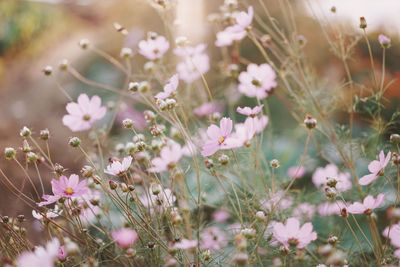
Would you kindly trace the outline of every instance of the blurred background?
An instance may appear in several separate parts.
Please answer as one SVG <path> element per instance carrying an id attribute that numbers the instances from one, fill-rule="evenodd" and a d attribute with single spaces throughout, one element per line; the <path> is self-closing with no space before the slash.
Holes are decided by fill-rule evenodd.
<path id="1" fill-rule="evenodd" d="M 123 75 L 106 61 L 90 51 L 84 51 L 77 46 L 80 39 L 86 38 L 97 47 L 118 58 L 122 46 L 129 47 L 135 51 L 137 42 L 143 38 L 147 31 L 155 31 L 162 34 L 166 31 L 162 23 L 162 19 L 173 20 L 173 34 L 187 36 L 194 43 L 205 42 L 213 44 L 215 31 L 207 21 L 207 16 L 216 11 L 222 0 L 178 0 L 174 18 L 166 17 L 154 7 L 155 0 L 35 0 L 30 1 L 14 0 L 0 0 L 0 146 L 2 150 L 8 146 L 21 147 L 21 140 L 18 133 L 23 126 L 28 126 L 37 134 L 42 129 L 48 128 L 51 133 L 51 146 L 52 156 L 65 167 L 71 170 L 79 170 L 81 159 L 66 143 L 72 133 L 60 123 L 65 111 L 65 104 L 69 101 L 57 90 L 57 82 L 63 85 L 73 98 L 83 90 L 99 94 L 104 93 L 87 87 L 66 73 L 51 77 L 44 76 L 42 70 L 47 64 L 56 68 L 64 58 L 85 76 L 93 80 L 116 86 L 121 83 Z M 371 38 L 373 52 L 380 58 L 381 52 L 377 39 L 379 33 L 384 32 L 391 37 L 394 44 L 387 59 L 388 69 L 387 80 L 392 80 L 399 76 L 400 64 L 400 46 L 396 43 L 400 28 L 400 2 L 396 0 L 292 0 L 300 31 L 308 40 L 306 50 L 317 71 L 334 81 L 339 81 L 343 79 L 341 63 L 331 53 L 316 20 L 320 21 L 322 25 L 329 24 L 346 29 L 350 34 L 361 33 L 358 27 L 360 15 L 366 17 L 368 24 L 368 32 Z M 30 214 L 7 190 L 0 189 L 0 214 L 12 216 L 21 213 Z M 361 41 L 356 50 L 355 61 L 351 62 L 351 69 L 358 70 L 370 67 L 366 45 Z M 21 180 L 22 173 L 12 164 L 8 164 L 2 157 L 0 167 L 15 181 Z M 395 82 L 386 95 L 394 104 L 391 109 L 396 108 L 400 94 L 398 82 Z M 279 0 L 264 0 L 278 20 L 281 15 Z M 116 32 L 113 26 L 114 21 L 120 23 L 130 32 L 126 37 Z M 144 61 L 142 57 L 134 57 L 134 69 L 141 70 Z M 254 48 L 245 53 L 261 60 Z M 219 56 L 211 44 L 208 48 L 208 54 Z M 103 95 L 103 101 L 113 101 L 113 96 Z M 367 77 L 362 75 L 354 79 L 361 81 Z M 337 8 L 335 13 L 330 11 L 333 5 Z M 50 179 L 52 173 L 48 173 L 45 179 Z M 247 1 L 257 6 L 257 1 Z M 381 61 L 376 60 L 377 70 Z M 211 70 L 207 78 L 212 80 Z"/>

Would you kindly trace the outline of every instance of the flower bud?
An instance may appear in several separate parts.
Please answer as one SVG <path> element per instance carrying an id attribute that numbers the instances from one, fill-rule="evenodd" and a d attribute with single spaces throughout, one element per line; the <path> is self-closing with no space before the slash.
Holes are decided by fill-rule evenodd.
<path id="1" fill-rule="evenodd" d="M 41 130 L 40 133 L 40 139 L 41 139 L 45 141 L 47 141 L 49 139 L 50 135 L 50 133 L 48 129 L 43 129 L 45 130 Z"/>
<path id="2" fill-rule="evenodd" d="M 252 228 L 245 228 L 241 230 L 241 234 L 248 239 L 253 239 L 256 235 L 256 230 Z"/>
<path id="3" fill-rule="evenodd" d="M 315 128 L 317 124 L 317 120 L 311 116 L 309 115 L 307 115 L 304 121 L 305 126 L 309 129 L 313 129 Z"/>
<path id="4" fill-rule="evenodd" d="M 166 102 L 167 101 L 165 101 L 161 99 L 157 99 L 156 103 L 160 110 L 163 111 L 167 110 L 168 106 Z"/>
<path id="5" fill-rule="evenodd" d="M 247 246 L 247 241 L 245 237 L 242 233 L 237 234 L 234 238 L 234 243 L 236 248 L 240 251 L 246 250 Z"/>
<path id="6" fill-rule="evenodd" d="M 328 241 L 329 244 L 334 245 L 337 243 L 338 239 L 338 237 L 333 235 L 330 235 L 327 241 Z"/>
<path id="7" fill-rule="evenodd" d="M 337 194 L 336 190 L 330 187 L 326 187 L 325 190 L 325 194 L 328 199 L 333 199 L 335 198 Z"/>
<path id="8" fill-rule="evenodd" d="M 38 159 L 38 157 L 36 153 L 32 152 L 28 152 L 27 154 L 27 158 L 28 162 L 36 162 Z"/>
<path id="9" fill-rule="evenodd" d="M 249 257 L 247 253 L 241 252 L 239 253 L 238 253 L 233 256 L 233 260 L 235 264 L 239 266 L 243 266 L 247 265 L 247 263 L 249 259 Z"/>
<path id="10" fill-rule="evenodd" d="M 167 107 L 167 109 L 171 110 L 176 107 L 177 104 L 175 99 L 173 99 L 169 98 L 165 100 Z"/>
<path id="11" fill-rule="evenodd" d="M 280 166 L 280 162 L 276 159 L 274 159 L 270 161 L 270 166 L 275 169 L 279 168 Z"/>
<path id="12" fill-rule="evenodd" d="M 152 183 L 150 187 L 151 187 L 151 191 L 153 195 L 157 195 L 161 193 L 162 189 L 161 185 L 156 183 Z"/>
<path id="13" fill-rule="evenodd" d="M 88 39 L 81 39 L 79 42 L 79 46 L 83 49 L 87 49 L 90 43 Z"/>
<path id="14" fill-rule="evenodd" d="M 142 81 L 141 83 L 140 81 L 139 88 L 139 92 L 141 93 L 145 93 L 149 91 L 150 89 L 150 84 L 146 81 Z"/>
<path id="15" fill-rule="evenodd" d="M 23 143 L 22 147 L 22 151 L 25 153 L 27 153 L 31 151 L 32 151 L 32 149 L 28 142 L 26 141 L 28 140 L 24 140 Z"/>
<path id="16" fill-rule="evenodd" d="M 69 63 L 67 59 L 63 59 L 59 64 L 59 69 L 62 71 L 66 71 L 68 69 Z"/>
<path id="17" fill-rule="evenodd" d="M 55 163 L 54 168 L 54 172 L 59 175 L 62 175 L 65 170 L 65 168 L 61 165 L 59 163 Z"/>
<path id="18" fill-rule="evenodd" d="M 89 178 L 93 176 L 95 170 L 94 169 L 94 168 L 88 165 L 85 165 L 81 170 L 82 176 L 86 178 Z"/>
<path id="19" fill-rule="evenodd" d="M 69 140 L 68 144 L 73 147 L 75 147 L 75 148 L 80 146 L 81 142 L 81 140 L 77 137 L 71 137 Z"/>
<path id="20" fill-rule="evenodd" d="M 144 68 L 145 73 L 151 74 L 152 73 L 155 71 L 156 67 L 155 63 L 153 61 L 149 61 L 145 63 L 143 68 Z"/>
<path id="21" fill-rule="evenodd" d="M 111 190 L 115 190 L 118 186 L 118 185 L 115 181 L 111 180 L 109 180 L 109 186 Z"/>
<path id="22" fill-rule="evenodd" d="M 260 41 L 263 47 L 267 48 L 271 46 L 272 44 L 272 39 L 270 35 L 266 34 L 265 34 L 260 37 Z"/>
<path id="23" fill-rule="evenodd" d="M 360 22 L 359 26 L 362 30 L 363 29 L 367 28 L 367 23 L 365 17 L 360 17 Z"/>
<path id="24" fill-rule="evenodd" d="M 257 211 L 255 215 L 257 220 L 261 221 L 265 221 L 266 219 L 266 215 L 264 211 Z"/>
<path id="25" fill-rule="evenodd" d="M 16 156 L 16 150 L 14 148 L 10 147 L 6 147 L 4 150 L 4 154 L 6 159 L 9 160 L 14 159 Z"/>
<path id="26" fill-rule="evenodd" d="M 46 76 L 50 76 L 52 74 L 53 70 L 54 69 L 50 66 L 45 66 L 42 70 L 42 71 Z"/>
<path id="27" fill-rule="evenodd" d="M 187 37 L 183 36 L 180 36 L 175 39 L 175 43 L 177 47 L 184 47 L 189 44 L 189 39 L 188 41 Z"/>
<path id="28" fill-rule="evenodd" d="M 205 159 L 205 160 L 204 162 L 207 169 L 210 169 L 214 167 L 214 164 L 212 159 Z"/>
<path id="29" fill-rule="evenodd" d="M 128 90 L 133 93 L 137 92 L 139 89 L 139 83 L 137 82 L 130 82 L 128 85 Z"/>
<path id="30" fill-rule="evenodd" d="M 125 119 L 124 119 L 122 123 L 124 128 L 129 129 L 133 128 L 133 121 L 131 119 L 127 118 Z"/>
<path id="31" fill-rule="evenodd" d="M 156 115 L 153 111 L 147 110 L 143 112 L 145 119 L 147 123 L 153 123 L 155 121 Z"/>
<path id="32" fill-rule="evenodd" d="M 394 165 L 400 165 L 400 155 L 394 152 L 392 154 L 392 160 Z"/>
<path id="33" fill-rule="evenodd" d="M 330 10 L 332 13 L 336 13 L 337 10 L 335 6 L 332 6 L 330 9 Z"/>
<path id="34" fill-rule="evenodd" d="M 19 223 L 23 223 L 25 220 L 25 216 L 21 214 L 22 215 L 17 215 L 17 220 Z"/>
<path id="35" fill-rule="evenodd" d="M 229 157 L 225 154 L 223 154 L 218 157 L 218 162 L 222 165 L 227 165 L 229 162 Z"/>
<path id="36" fill-rule="evenodd" d="M 397 145 L 398 144 L 400 144 L 400 135 L 398 134 L 391 134 L 390 137 L 390 142 Z"/>
<path id="37" fill-rule="evenodd" d="M 121 191 L 125 193 L 129 192 L 129 191 L 128 187 L 126 183 L 121 183 L 120 185 Z"/>
<path id="38" fill-rule="evenodd" d="M 20 136 L 24 138 L 26 138 L 30 137 L 32 133 L 30 129 L 28 127 L 24 126 L 20 131 Z"/>
<path id="39" fill-rule="evenodd" d="M 346 208 L 342 208 L 340 212 L 340 216 L 344 218 L 347 218 L 348 216 L 348 212 Z"/>
<path id="40" fill-rule="evenodd" d="M 240 70 L 238 65 L 236 64 L 230 64 L 230 66 L 229 64 L 227 68 L 228 74 L 229 76 L 233 78 L 237 78 L 239 74 Z"/>
<path id="41" fill-rule="evenodd" d="M 389 48 L 391 45 L 391 39 L 385 35 L 381 34 L 378 36 L 378 40 L 382 47 L 383 48 Z"/>
<path id="42" fill-rule="evenodd" d="M 327 183 L 326 183 L 328 187 L 335 188 L 336 188 L 336 186 L 337 182 L 338 182 L 336 178 L 328 177 L 327 178 Z"/>
<path id="43" fill-rule="evenodd" d="M 120 56 L 125 59 L 127 59 L 131 58 L 133 53 L 131 48 L 129 48 L 125 47 L 121 49 Z"/>

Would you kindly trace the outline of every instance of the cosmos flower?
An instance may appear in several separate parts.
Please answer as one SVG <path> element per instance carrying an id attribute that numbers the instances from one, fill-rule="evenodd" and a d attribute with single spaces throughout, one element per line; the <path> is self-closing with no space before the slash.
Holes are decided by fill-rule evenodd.
<path id="1" fill-rule="evenodd" d="M 329 164 L 324 167 L 321 167 L 317 168 L 312 177 L 312 180 L 314 184 L 317 188 L 324 188 L 329 178 L 334 178 L 337 182 L 335 187 L 339 192 L 343 192 L 348 190 L 352 188 L 351 178 L 350 174 L 346 172 L 339 172 L 339 170 L 337 166 L 333 164 Z"/>
<path id="2" fill-rule="evenodd" d="M 334 202 L 327 202 L 319 204 L 317 210 L 318 208 L 318 213 L 319 215 L 324 217 L 327 216 L 335 215 L 339 215 L 341 214 L 341 210 L 346 208 L 348 205 L 342 201 L 340 200 L 338 200 Z"/>
<path id="3" fill-rule="evenodd" d="M 229 149 L 233 147 L 227 141 L 231 136 L 232 131 L 233 127 L 233 121 L 229 118 L 221 118 L 219 127 L 214 124 L 208 127 L 207 132 L 208 139 L 204 145 L 201 152 L 204 157 L 207 157 L 212 155 L 221 149 Z"/>
<path id="4" fill-rule="evenodd" d="M 205 52 L 206 45 L 202 44 L 193 47 L 187 46 L 180 48 L 175 49 L 175 54 L 182 57 L 182 61 L 177 64 L 176 69 L 180 79 L 187 83 L 191 83 L 198 79 L 203 75 L 209 71 L 210 67 L 209 56 Z"/>
<path id="5" fill-rule="evenodd" d="M 17 259 L 17 267 L 54 267 L 59 254 L 60 243 L 58 239 L 54 238 L 47 243 L 45 247 L 40 246 L 35 248 L 34 252 L 23 252 Z"/>
<path id="6" fill-rule="evenodd" d="M 189 250 L 196 248 L 198 244 L 198 241 L 196 240 L 183 239 L 178 242 L 174 244 L 174 246 L 176 249 Z"/>
<path id="7" fill-rule="evenodd" d="M 40 206 L 48 205 L 53 203 L 57 201 L 62 198 L 74 198 L 84 196 L 88 191 L 87 183 L 85 179 L 79 182 L 79 176 L 73 173 L 68 179 L 66 176 L 62 176 L 58 179 L 60 180 L 52 179 L 51 183 L 53 195 L 43 195 L 44 201 L 37 204 Z"/>
<path id="8" fill-rule="evenodd" d="M 245 115 L 245 116 L 254 117 L 258 114 L 262 112 L 263 105 L 259 105 L 261 106 L 256 106 L 252 108 L 248 107 L 239 107 L 235 110 L 240 114 Z"/>
<path id="9" fill-rule="evenodd" d="M 287 248 L 290 246 L 294 246 L 300 249 L 304 248 L 311 242 L 317 239 L 317 233 L 313 231 L 313 227 L 311 223 L 306 223 L 300 227 L 300 221 L 296 218 L 288 218 L 285 224 L 278 222 L 273 225 L 273 237 L 280 243 Z"/>
<path id="10" fill-rule="evenodd" d="M 113 239 L 120 248 L 126 249 L 130 247 L 137 241 L 138 237 L 138 235 L 136 231 L 132 229 L 128 228 L 122 228 L 112 232 L 111 235 Z"/>
<path id="11" fill-rule="evenodd" d="M 77 100 L 77 103 L 73 102 L 67 104 L 66 109 L 69 114 L 65 115 L 62 120 L 64 125 L 70 128 L 74 132 L 87 130 L 91 128 L 95 122 L 103 118 L 106 112 L 106 107 L 101 107 L 101 100 L 99 96 L 94 96 L 90 99 L 86 94 L 80 94 Z"/>
<path id="12" fill-rule="evenodd" d="M 176 198 L 171 189 L 168 188 L 162 189 L 160 191 L 157 195 L 153 194 L 153 193 L 150 187 L 148 194 L 144 194 L 139 197 L 140 200 L 142 204 L 146 207 L 151 208 L 157 211 L 163 210 L 163 208 L 169 208 L 173 206 L 175 201 L 176 201 Z"/>
<path id="13" fill-rule="evenodd" d="M 385 168 L 388 164 L 391 158 L 391 152 L 387 152 L 386 158 L 383 151 L 380 151 L 379 155 L 378 160 L 374 160 L 368 164 L 368 169 L 371 173 L 360 178 L 359 183 L 359 184 L 364 186 L 369 184 L 376 180 L 378 177 L 384 175 L 384 170 Z"/>
<path id="14" fill-rule="evenodd" d="M 151 161 L 153 166 L 147 170 L 150 172 L 161 172 L 169 170 L 174 168 L 179 161 L 183 155 L 183 151 L 181 146 L 177 143 L 173 142 L 171 144 L 167 144 L 166 146 L 161 149 L 160 156 L 155 158 Z"/>
<path id="15" fill-rule="evenodd" d="M 116 176 L 120 176 L 126 172 L 130 167 L 132 163 L 132 157 L 130 156 L 123 158 L 122 162 L 115 160 L 110 164 L 107 167 L 104 171 L 105 173 Z"/>
<path id="16" fill-rule="evenodd" d="M 32 210 L 32 215 L 35 219 L 40 220 L 42 220 L 44 218 L 49 218 L 47 219 L 55 218 L 62 214 L 62 210 L 60 210 L 58 205 L 56 205 L 55 204 L 54 209 L 50 210 L 49 209 L 46 213 L 45 212 L 43 217 L 42 213 L 35 211 L 37 210 Z"/>
<path id="17" fill-rule="evenodd" d="M 368 195 L 368 196 L 364 198 L 363 203 L 357 202 L 355 202 L 348 207 L 347 209 L 349 213 L 356 214 L 363 214 L 370 215 L 373 211 L 375 209 L 381 206 L 381 205 L 384 201 L 385 195 L 382 193 L 375 198 L 372 196 Z"/>
<path id="18" fill-rule="evenodd" d="M 207 102 L 198 107 L 193 110 L 194 114 L 199 117 L 204 117 L 210 115 L 214 113 L 218 113 L 222 112 L 224 108 L 222 104 L 218 102 Z"/>
<path id="19" fill-rule="evenodd" d="M 139 47 L 139 51 L 138 52 L 149 60 L 154 60 L 162 58 L 164 55 L 168 50 L 170 46 L 169 42 L 167 40 L 164 36 L 158 35 L 154 33 L 150 33 L 148 36 L 147 40 L 143 40 L 139 42 L 138 47 Z"/>
<path id="20" fill-rule="evenodd" d="M 291 179 L 298 179 L 304 176 L 306 169 L 302 166 L 293 166 L 289 168 L 288 167 L 287 174 Z"/>
<path id="21" fill-rule="evenodd" d="M 164 85 L 163 92 L 161 92 L 156 95 L 155 96 L 156 99 L 162 99 L 162 100 L 170 97 L 174 95 L 178 87 L 179 83 L 179 79 L 177 73 L 170 78 L 165 86 Z"/>
<path id="22" fill-rule="evenodd" d="M 277 86 L 276 75 L 274 71 L 270 65 L 266 64 L 257 65 L 252 63 L 247 66 L 247 70 L 240 73 L 238 78 L 240 83 L 238 89 L 241 93 L 249 97 L 255 97 L 260 100 L 264 99 L 272 92 L 273 88 Z"/>
<path id="23" fill-rule="evenodd" d="M 202 232 L 200 236 L 201 236 L 200 247 L 205 250 L 207 249 L 213 251 L 217 251 L 223 248 L 228 244 L 228 240 L 225 233 L 220 229 L 217 227 L 212 226 L 212 227 L 205 228 Z"/>

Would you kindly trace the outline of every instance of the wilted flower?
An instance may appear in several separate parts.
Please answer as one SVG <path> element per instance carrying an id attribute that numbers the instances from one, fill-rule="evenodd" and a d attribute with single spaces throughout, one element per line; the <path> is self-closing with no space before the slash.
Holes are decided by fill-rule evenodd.
<path id="1" fill-rule="evenodd" d="M 371 183 L 377 179 L 378 177 L 383 175 L 385 167 L 387 166 L 391 158 L 391 152 L 388 152 L 388 153 L 385 158 L 385 155 L 383 151 L 384 150 L 382 150 L 379 155 L 378 160 L 375 160 L 371 162 L 368 166 L 368 170 L 369 170 L 371 174 L 366 175 L 360 178 L 359 183 L 361 185 L 367 185 Z"/>
<path id="2" fill-rule="evenodd" d="M 63 117 L 63 124 L 71 129 L 71 131 L 82 131 L 90 129 L 94 123 L 104 117 L 106 112 L 106 108 L 101 106 L 101 100 L 99 96 L 94 96 L 90 99 L 86 94 L 81 94 L 78 98 L 77 103 L 73 102 L 67 104 L 66 109 L 69 114 Z"/>

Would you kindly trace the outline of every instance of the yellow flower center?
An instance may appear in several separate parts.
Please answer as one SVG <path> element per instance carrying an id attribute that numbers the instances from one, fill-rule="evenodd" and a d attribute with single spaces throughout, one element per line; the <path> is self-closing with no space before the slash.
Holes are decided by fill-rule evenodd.
<path id="1" fill-rule="evenodd" d="M 91 118 L 92 117 L 88 114 L 86 114 L 83 116 L 83 120 L 85 121 L 89 121 Z"/>
<path id="2" fill-rule="evenodd" d="M 225 140 L 225 137 L 221 136 L 218 138 L 218 142 L 221 146 L 222 142 L 223 144 Z"/>
<path id="3" fill-rule="evenodd" d="M 74 191 L 73 188 L 69 187 L 67 187 L 64 192 L 66 193 L 64 194 L 71 195 L 75 192 Z"/>

